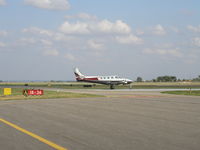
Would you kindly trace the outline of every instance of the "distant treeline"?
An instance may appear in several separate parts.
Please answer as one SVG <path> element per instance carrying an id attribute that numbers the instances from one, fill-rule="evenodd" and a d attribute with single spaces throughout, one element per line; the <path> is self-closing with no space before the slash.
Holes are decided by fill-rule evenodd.
<path id="1" fill-rule="evenodd" d="M 193 81 L 200 81 L 200 74 L 198 77 L 193 79 Z"/>
<path id="2" fill-rule="evenodd" d="M 153 79 L 153 82 L 176 82 L 177 81 L 177 77 L 175 76 L 160 76 L 155 79 Z"/>
<path id="3" fill-rule="evenodd" d="M 175 76 L 170 76 L 166 75 L 164 76 L 160 76 L 155 79 L 149 80 L 145 82 L 175 82 L 179 81 L 177 82 L 185 81 L 189 81 L 200 82 L 200 74 L 197 78 L 189 79 L 177 79 L 177 77 Z M 145 81 L 141 78 L 143 77 L 137 77 L 136 82 L 142 82 Z"/>
<path id="4" fill-rule="evenodd" d="M 176 82 L 187 81 L 200 82 L 200 74 L 198 77 L 191 79 L 179 79 L 175 76 L 170 76 L 167 75 L 163 76 L 158 76 L 157 78 L 150 80 L 143 80 L 143 78 L 141 77 L 137 77 L 136 82 Z M 48 81 L 39 81 L 42 82 L 49 82 L 54 83 L 54 82 L 56 83 L 61 82 L 59 83 L 66 82 L 76 82 L 74 81 L 70 81 L 72 80 L 67 81 L 57 80 L 52 80 Z M 0 83 L 5 82 L 9 82 L 7 81 L 0 80 Z M 40 82 L 38 81 L 28 81 L 31 82 Z M 17 82 L 16 80 L 15 82 Z"/>

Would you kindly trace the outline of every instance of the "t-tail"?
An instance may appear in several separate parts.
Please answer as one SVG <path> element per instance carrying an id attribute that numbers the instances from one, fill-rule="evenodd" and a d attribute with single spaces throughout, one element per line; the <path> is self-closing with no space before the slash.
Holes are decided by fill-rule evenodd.
<path id="1" fill-rule="evenodd" d="M 86 77 L 80 72 L 78 68 L 75 68 L 74 71 L 75 77 L 76 75 L 76 80 L 79 81 L 80 81 Z"/>

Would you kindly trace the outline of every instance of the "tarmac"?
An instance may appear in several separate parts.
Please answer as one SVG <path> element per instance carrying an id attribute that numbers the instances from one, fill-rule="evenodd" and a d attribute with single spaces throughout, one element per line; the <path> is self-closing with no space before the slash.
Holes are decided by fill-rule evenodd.
<path id="1" fill-rule="evenodd" d="M 200 97 L 196 96 L 180 96 L 164 94 L 160 94 L 159 91 L 144 91 L 102 90 L 64 90 L 66 91 L 88 93 L 101 94 L 107 97 L 91 98 L 75 98 L 59 99 L 27 100 L 20 100 L 0 101 L 0 149 L 5 150 L 42 150 L 55 149 L 78 150 L 165 150 L 200 150 Z"/>

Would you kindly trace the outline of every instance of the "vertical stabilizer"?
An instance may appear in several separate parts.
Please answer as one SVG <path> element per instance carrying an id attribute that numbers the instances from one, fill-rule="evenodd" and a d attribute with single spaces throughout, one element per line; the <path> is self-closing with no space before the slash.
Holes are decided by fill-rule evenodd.
<path id="1" fill-rule="evenodd" d="M 74 69 L 74 73 L 75 75 L 77 80 L 83 79 L 85 76 L 80 72 L 78 68 L 76 68 Z"/>

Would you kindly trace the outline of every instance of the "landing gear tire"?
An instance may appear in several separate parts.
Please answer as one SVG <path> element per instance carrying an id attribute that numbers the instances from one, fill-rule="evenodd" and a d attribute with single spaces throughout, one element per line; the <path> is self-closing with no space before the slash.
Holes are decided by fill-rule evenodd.
<path id="1" fill-rule="evenodd" d="M 110 85 L 110 89 L 115 89 L 114 85 Z"/>

